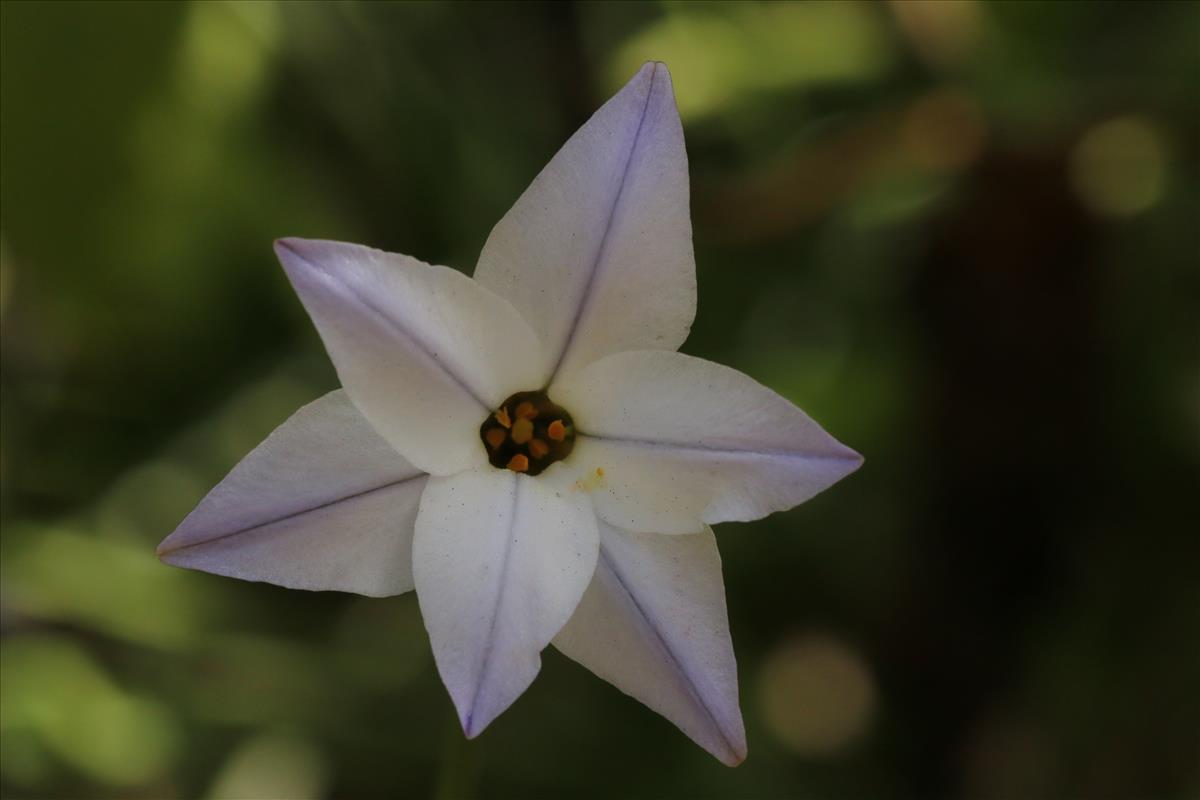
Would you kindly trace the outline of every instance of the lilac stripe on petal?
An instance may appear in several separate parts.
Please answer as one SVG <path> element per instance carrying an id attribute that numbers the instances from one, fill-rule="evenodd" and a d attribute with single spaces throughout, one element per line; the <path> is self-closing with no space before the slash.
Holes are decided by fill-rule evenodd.
<path id="1" fill-rule="evenodd" d="M 633 533 L 600 524 L 601 552 L 594 578 L 570 621 L 553 641 L 557 648 L 602 678 L 662 714 L 722 762 L 733 767 L 746 757 L 746 740 L 738 702 L 736 664 L 730 641 L 719 555 L 712 532 L 681 536 Z"/>
<path id="2" fill-rule="evenodd" d="M 551 481 L 487 467 L 444 478 L 431 478 L 421 503 L 414 542 L 414 574 L 418 597 L 439 672 L 455 704 L 466 736 L 475 737 L 524 692 L 540 670 L 540 653 L 573 612 L 594 571 L 597 553 L 596 520 L 584 493 L 561 491 Z"/>
<path id="3" fill-rule="evenodd" d="M 533 325 L 544 346 L 546 382 L 606 354 L 634 348 L 676 349 L 687 337 L 696 309 L 695 268 L 692 247 L 686 150 L 670 79 L 665 64 L 649 63 L 570 138 L 495 228 L 486 243 L 475 273 L 477 280 L 511 301 Z"/>
<path id="4" fill-rule="evenodd" d="M 268 582 L 291 588 L 346 591 L 375 596 L 395 595 L 412 589 L 411 546 L 415 518 L 426 475 L 399 456 L 368 424 L 341 389 L 300 409 L 236 466 L 157 549 L 166 563 L 241 579 Z"/>
<path id="5" fill-rule="evenodd" d="M 596 513 L 611 524 L 632 530 L 679 534 L 693 532 L 704 523 L 754 519 L 801 504 L 859 467 L 862 457 L 835 440 L 795 405 L 736 370 L 679 353 L 656 351 L 635 351 L 608 356 L 572 376 L 558 388 L 556 399 L 571 410 L 579 433 L 570 462 L 579 473 L 590 476 L 600 469 L 604 480 L 590 482 Z"/>
<path id="6" fill-rule="evenodd" d="M 534 386 L 539 379 L 540 345 L 531 329 L 507 301 L 450 268 L 429 265 L 408 257 L 338 242 L 285 239 L 277 243 L 277 255 L 319 332 L 348 394 L 377 431 L 411 462 L 432 474 L 451 474 L 483 461 L 477 428 L 487 413 L 511 393 Z"/>

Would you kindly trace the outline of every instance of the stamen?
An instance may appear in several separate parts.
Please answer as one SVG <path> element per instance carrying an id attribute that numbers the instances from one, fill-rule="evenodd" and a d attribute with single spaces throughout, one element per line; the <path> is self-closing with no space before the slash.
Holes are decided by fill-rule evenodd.
<path id="1" fill-rule="evenodd" d="M 515 392 L 487 414 L 479 429 L 481 440 L 488 461 L 494 468 L 512 470 L 532 477 L 539 475 L 554 464 L 569 457 L 575 444 L 576 432 L 572 418 L 567 410 L 555 404 L 544 391 Z"/>
<path id="2" fill-rule="evenodd" d="M 511 438 L 517 445 L 524 444 L 532 439 L 533 435 L 533 423 L 528 419 L 523 418 L 518 420 L 512 425 Z"/>

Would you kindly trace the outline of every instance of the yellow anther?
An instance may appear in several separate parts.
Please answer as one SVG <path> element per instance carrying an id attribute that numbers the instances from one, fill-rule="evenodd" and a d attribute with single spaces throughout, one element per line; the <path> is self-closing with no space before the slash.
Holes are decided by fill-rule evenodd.
<path id="1" fill-rule="evenodd" d="M 605 473 L 604 469 L 598 466 L 595 471 L 596 476 L 600 478 L 604 477 Z"/>
<path id="2" fill-rule="evenodd" d="M 577 432 L 569 412 L 552 401 L 542 389 L 514 393 L 492 408 L 481 422 L 478 431 L 488 463 L 498 469 L 505 469 L 532 477 L 539 475 L 554 464 L 571 456 Z M 591 473 L 594 463 L 585 474 L 588 481 L 601 480 Z"/>
<path id="3" fill-rule="evenodd" d="M 511 433 L 512 440 L 517 444 L 524 444 L 532 438 L 533 434 L 533 424 L 530 420 L 522 418 L 513 423 Z"/>

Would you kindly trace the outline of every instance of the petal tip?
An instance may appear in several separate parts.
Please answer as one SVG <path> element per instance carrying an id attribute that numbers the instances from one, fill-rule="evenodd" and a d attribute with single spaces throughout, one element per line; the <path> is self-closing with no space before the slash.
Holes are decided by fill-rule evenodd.
<path id="1" fill-rule="evenodd" d="M 282 237 L 273 241 L 274 252 L 286 271 L 290 273 L 297 267 L 302 266 L 312 270 L 323 271 L 325 262 L 336 254 L 336 249 L 341 243 L 328 240 L 308 239 L 297 237 Z"/>
<path id="2" fill-rule="evenodd" d="M 314 240 L 292 237 L 283 237 L 274 240 L 273 245 L 274 252 L 282 265 L 289 272 L 295 267 L 301 265 L 311 265 L 311 252 Z"/>
<path id="3" fill-rule="evenodd" d="M 862 467 L 865 462 L 865 457 L 854 449 L 833 439 L 833 449 L 827 453 L 828 457 L 837 463 L 839 472 L 838 480 L 852 474 Z"/>
<path id="4" fill-rule="evenodd" d="M 717 750 L 709 750 L 723 764 L 731 768 L 739 766 L 747 757 L 748 751 L 744 727 L 739 710 L 735 719 L 724 725 L 719 726 L 722 746 L 719 753 Z"/>
<path id="5" fill-rule="evenodd" d="M 489 721 L 481 721 L 474 711 L 460 716 L 460 722 L 465 736 L 468 740 L 472 740 L 476 738 L 487 728 Z"/>
<path id="6" fill-rule="evenodd" d="M 289 254 L 297 254 L 297 248 L 302 240 L 295 237 L 281 237 L 273 240 L 273 248 L 277 255 L 282 256 L 285 252 Z"/>
<path id="7" fill-rule="evenodd" d="M 668 86 L 672 86 L 669 69 L 663 61 L 649 60 L 643 63 L 627 85 L 635 84 L 647 87 L 646 91 L 653 91 L 656 85 L 665 80 Z"/>
<path id="8" fill-rule="evenodd" d="M 173 533 L 162 540 L 155 548 L 155 556 L 167 563 L 167 558 L 180 549 L 172 543 L 172 539 L 176 537 Z"/>
<path id="9" fill-rule="evenodd" d="M 865 457 L 861 454 L 849 448 L 847 448 L 846 458 L 850 465 L 850 467 L 847 474 L 855 472 L 865 464 Z"/>
<path id="10" fill-rule="evenodd" d="M 169 566 L 189 568 L 188 556 L 192 554 L 187 543 L 176 543 L 173 536 L 168 536 L 155 548 L 155 556 L 164 564 Z"/>
<path id="11" fill-rule="evenodd" d="M 289 237 L 276 239 L 273 244 L 273 249 L 279 262 L 287 274 L 292 277 L 297 268 L 309 264 L 303 252 L 305 240 Z"/>
<path id="12" fill-rule="evenodd" d="M 187 567 L 186 563 L 181 560 L 181 556 L 177 549 L 162 550 L 161 548 L 156 551 L 156 556 L 162 564 L 173 567 Z"/>
<path id="13" fill-rule="evenodd" d="M 726 766 L 732 768 L 736 768 L 744 762 L 748 754 L 746 746 L 742 745 L 738 749 L 730 751 L 718 760 Z"/>

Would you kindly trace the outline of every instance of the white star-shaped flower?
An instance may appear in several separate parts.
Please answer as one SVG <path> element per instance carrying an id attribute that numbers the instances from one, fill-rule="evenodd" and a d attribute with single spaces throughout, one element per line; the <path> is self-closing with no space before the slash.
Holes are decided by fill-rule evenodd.
<path id="1" fill-rule="evenodd" d="M 276 252 L 323 340 L 344 387 L 300 409 L 232 470 L 160 546 L 159 555 L 170 564 L 294 588 L 389 596 L 415 589 L 436 662 L 468 737 L 475 737 L 532 683 L 548 643 L 663 715 L 724 763 L 738 764 L 746 751 L 718 552 L 710 524 L 753 519 L 800 504 L 857 468 L 862 460 L 781 396 L 732 369 L 678 353 L 696 314 L 696 288 L 684 139 L 667 68 L 650 62 L 570 139 L 490 234 L 472 279 L 448 268 L 352 244 L 292 239 L 278 241 Z"/>

